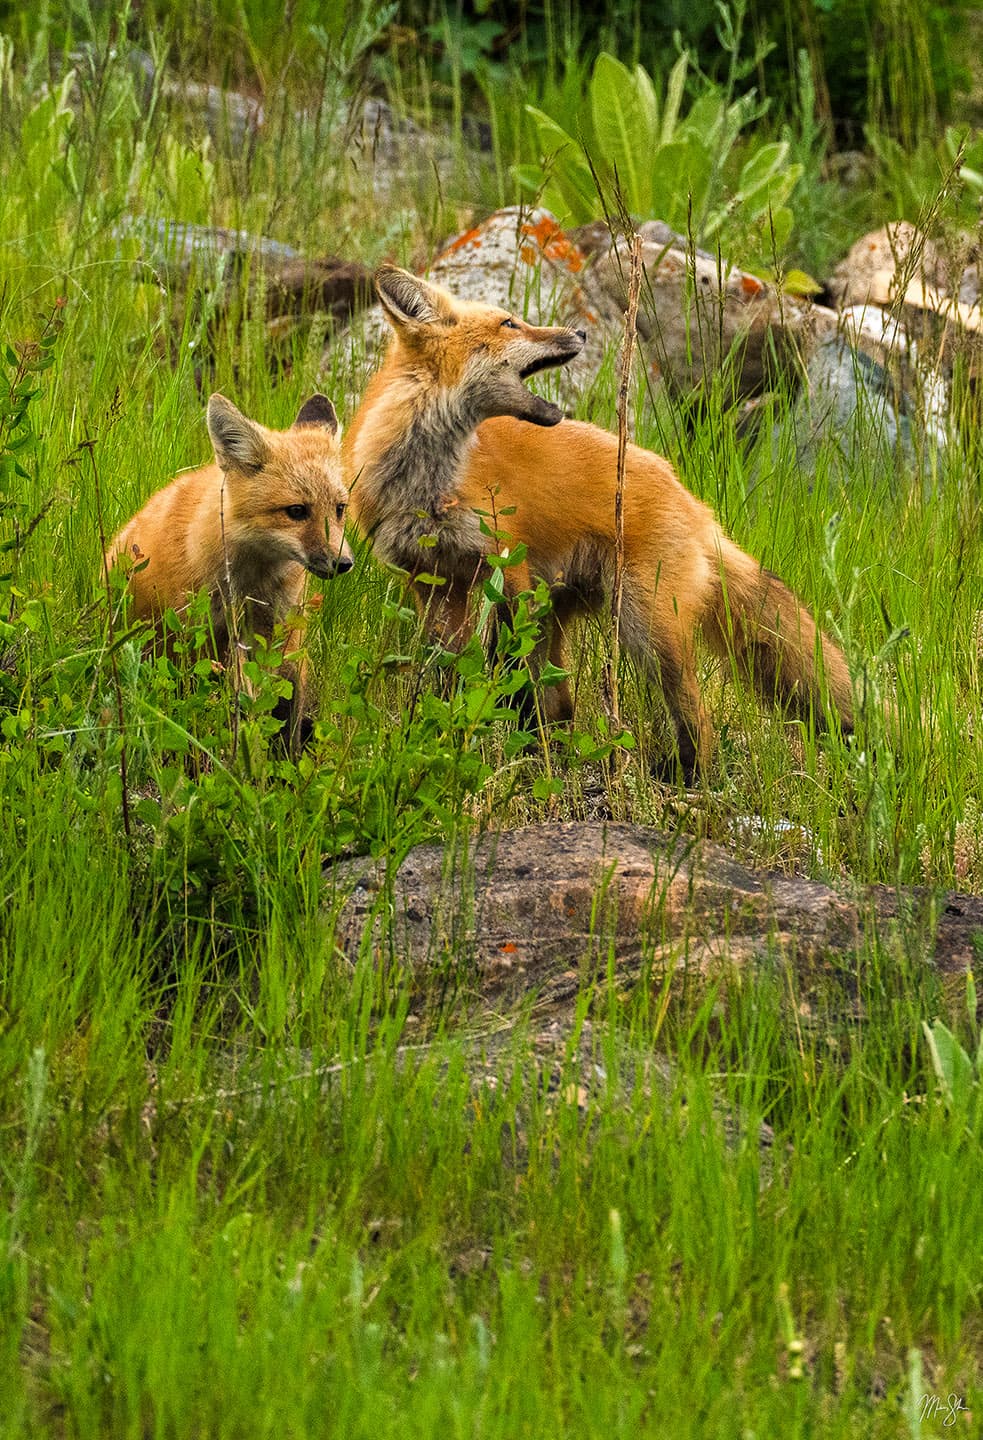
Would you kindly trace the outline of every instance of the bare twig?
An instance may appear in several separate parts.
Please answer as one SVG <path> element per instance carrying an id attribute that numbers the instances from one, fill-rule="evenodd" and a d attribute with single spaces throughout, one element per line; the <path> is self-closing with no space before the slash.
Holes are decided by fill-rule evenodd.
<path id="1" fill-rule="evenodd" d="M 637 317 L 643 269 L 641 237 L 632 225 L 629 235 L 629 269 L 624 337 L 621 358 L 617 403 L 618 441 L 615 500 L 615 558 L 612 591 L 612 650 L 610 676 L 608 689 L 611 725 L 614 732 L 621 729 L 618 680 L 621 640 L 621 621 L 624 575 L 624 483 L 629 437 L 628 414 L 632 371 L 637 335 Z"/>

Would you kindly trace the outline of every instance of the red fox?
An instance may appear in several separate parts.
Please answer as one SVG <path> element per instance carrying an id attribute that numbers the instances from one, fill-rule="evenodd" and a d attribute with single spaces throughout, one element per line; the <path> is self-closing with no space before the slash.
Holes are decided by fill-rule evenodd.
<path id="1" fill-rule="evenodd" d="M 216 462 L 176 478 L 152 496 L 115 537 L 106 554 L 107 565 L 130 561 L 128 585 L 135 618 L 159 620 L 168 608 L 178 609 L 200 590 L 211 595 L 211 622 L 217 660 L 238 664 L 242 652 L 256 636 L 266 640 L 303 605 L 307 570 L 323 579 L 350 570 L 354 561 L 343 532 L 348 495 L 341 478 L 340 440 L 335 409 L 324 395 L 314 395 L 303 405 L 291 429 L 275 432 L 247 418 L 223 395 L 216 393 L 208 401 L 207 422 Z M 304 726 L 306 667 L 284 663 L 282 671 L 294 684 L 293 702 L 287 707 L 291 743 L 296 747 Z"/>
<path id="2" fill-rule="evenodd" d="M 470 592 L 488 573 L 487 554 L 524 544 L 523 561 L 504 570 L 507 599 L 544 579 L 552 593 L 552 624 L 534 660 L 564 667 L 564 640 L 571 619 L 611 600 L 615 570 L 617 437 L 597 427 L 565 419 L 558 407 L 531 393 L 522 382 L 542 369 L 562 365 L 581 352 L 585 333 L 564 327 L 533 328 L 500 308 L 465 302 L 395 266 L 377 271 L 377 292 L 395 335 L 381 367 L 372 379 L 342 447 L 353 516 L 381 559 L 416 575 L 426 572 L 440 577 L 442 586 L 417 585 L 414 592 L 431 636 L 453 646 L 468 638 Z M 845 659 L 787 587 L 726 537 L 709 508 L 684 488 L 666 459 L 631 445 L 626 460 L 623 503 L 624 556 L 621 631 L 626 648 L 643 668 L 658 676 L 674 725 L 681 769 L 691 779 L 710 759 L 715 738 L 701 697 L 694 642 L 699 631 L 716 655 L 730 657 L 763 698 L 803 713 L 815 705 L 820 723 L 824 688 L 844 730 L 852 729 L 852 686 Z M 544 696 L 546 718 L 563 721 L 573 715 L 569 686 L 565 681 Z M 497 516 L 491 528 L 508 536 L 499 542 L 481 530 L 481 514 Z"/>

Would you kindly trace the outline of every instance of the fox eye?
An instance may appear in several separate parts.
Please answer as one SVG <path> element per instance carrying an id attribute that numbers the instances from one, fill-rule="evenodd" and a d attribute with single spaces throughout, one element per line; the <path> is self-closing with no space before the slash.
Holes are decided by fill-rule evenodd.
<path id="1" fill-rule="evenodd" d="M 285 512 L 289 518 L 295 521 L 302 521 L 310 518 L 311 512 L 310 506 L 303 504 L 295 504 L 284 507 Z"/>
<path id="2" fill-rule="evenodd" d="M 344 519 L 346 508 L 346 503 L 340 503 L 336 505 L 336 519 L 340 522 Z"/>
<path id="3" fill-rule="evenodd" d="M 519 324 L 513 319 L 508 317 L 501 322 L 501 328 L 518 329 L 520 328 Z"/>

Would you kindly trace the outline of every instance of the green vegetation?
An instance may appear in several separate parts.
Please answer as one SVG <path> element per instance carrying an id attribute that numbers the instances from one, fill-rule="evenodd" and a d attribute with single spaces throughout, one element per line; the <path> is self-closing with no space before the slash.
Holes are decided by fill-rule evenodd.
<path id="1" fill-rule="evenodd" d="M 792 584 L 843 643 L 868 702 L 854 746 L 766 715 L 724 674 L 707 677 L 722 748 L 719 768 L 694 797 L 652 782 L 648 767 L 669 743 L 656 695 L 626 668 L 619 687 L 625 735 L 612 732 L 602 698 L 609 625 L 587 629 L 576 673 L 577 731 L 549 744 L 508 717 L 544 595 L 528 596 L 495 659 L 427 653 L 400 583 L 361 552 L 354 574 L 328 585 L 307 634 L 322 697 L 314 746 L 296 765 L 278 749 L 270 716 L 281 686 L 274 652 L 254 657 L 248 697 L 207 663 L 202 610 L 175 621 L 174 659 L 148 658 L 100 564 L 102 544 L 159 483 L 207 456 L 203 399 L 219 388 L 267 424 L 284 426 L 314 388 L 326 389 L 347 421 L 360 382 L 337 349 L 323 368 L 324 321 L 296 330 L 272 365 L 261 279 L 204 258 L 174 287 L 122 221 L 129 214 L 240 227 L 321 254 L 412 262 L 479 207 L 516 198 L 512 165 L 531 162 L 523 88 L 501 82 L 489 114 L 497 149 L 480 176 L 462 153 L 450 180 L 397 175 L 376 190 L 372 155 L 350 160 L 339 102 L 372 83 L 424 119 L 427 75 L 447 117 L 480 100 L 481 75 L 450 66 L 441 41 L 414 59 L 385 9 L 296 6 L 275 26 L 265 5 L 219 5 L 214 36 L 178 3 L 134 10 L 44 7 L 33 34 L 18 9 L 0 40 L 0 1409 L 4 1437 L 407 1435 L 892 1437 L 936 1434 L 922 1397 L 955 1395 L 980 1414 L 982 1121 L 977 1018 L 930 973 L 917 926 L 863 950 L 847 979 L 808 1006 L 794 971 L 779 960 L 705 990 L 661 983 L 659 915 L 643 939 L 650 979 L 624 995 L 612 964 L 590 972 L 546 1053 L 536 997 L 518 1019 L 466 1011 L 467 944 L 435 956 L 432 985 L 408 974 L 395 948 L 385 883 L 360 953 L 341 953 L 323 861 L 371 851 L 397 865 L 412 844 L 436 837 L 463 849 L 480 829 L 604 813 L 726 843 L 746 861 L 837 881 L 983 889 L 980 694 L 983 564 L 977 401 L 967 381 L 963 437 L 923 486 L 898 488 L 861 446 L 845 471 L 831 446 L 807 483 L 790 448 L 741 436 L 725 376 L 694 406 L 635 407 L 638 440 L 666 453 L 740 543 Z M 893 182 L 883 165 L 861 193 L 825 177 L 828 135 L 798 77 L 788 133 L 750 132 L 801 166 L 786 262 L 816 269 L 886 213 Z M 125 39 L 203 80 L 236 79 L 263 95 L 266 124 L 247 140 L 202 120 L 129 60 Z M 972 210 L 978 153 L 966 150 L 964 188 L 938 201 L 945 134 L 923 136 L 919 211 L 943 224 Z M 536 105 L 567 120 L 588 96 L 594 57 L 565 69 L 558 8 Z M 590 394 L 590 418 L 615 425 L 612 366 Z M 877 695 L 897 697 L 897 737 L 885 735 Z M 450 35 L 460 8 L 426 16 Z"/>
<path id="2" fill-rule="evenodd" d="M 683 117 L 680 111 L 689 60 L 685 52 L 671 69 L 664 95 L 659 97 L 648 73 L 639 65 L 633 72 L 603 51 L 595 63 L 577 141 L 550 116 L 530 105 L 527 110 L 534 121 L 542 154 L 540 164 L 521 166 L 517 173 L 522 185 L 567 224 L 585 224 L 620 206 L 639 219 L 660 218 L 701 245 L 716 241 L 728 255 L 747 248 L 749 232 L 758 231 L 757 250 L 784 251 L 792 223 L 792 211 L 785 205 L 802 173 L 802 165 L 789 163 L 789 141 L 756 144 L 737 170 L 732 185 L 727 186 L 728 163 L 741 131 L 762 113 L 753 90 L 736 99 L 709 86 Z"/>

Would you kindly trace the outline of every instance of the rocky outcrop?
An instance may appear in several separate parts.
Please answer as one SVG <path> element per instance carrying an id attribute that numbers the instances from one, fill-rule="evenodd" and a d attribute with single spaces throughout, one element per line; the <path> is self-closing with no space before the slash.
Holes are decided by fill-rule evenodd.
<path id="1" fill-rule="evenodd" d="M 483 1004 L 511 1004 L 535 993 L 545 1005 L 573 997 L 585 980 L 611 973 L 618 984 L 647 979 L 700 986 L 723 971 L 754 975 L 778 965 L 794 971 L 797 994 L 824 993 L 836 985 L 846 1008 L 856 1003 L 858 964 L 875 936 L 883 948 L 896 947 L 944 975 L 962 976 L 974 961 L 978 936 L 983 932 L 983 898 L 872 886 L 850 890 L 792 877 L 750 871 L 714 844 L 670 837 L 642 825 L 566 823 L 526 828 L 483 836 L 468 847 L 420 846 L 388 878 L 383 862 L 349 861 L 327 872 L 337 943 L 352 959 L 367 946 L 381 961 L 410 967 L 421 987 L 461 986 Z"/>
<path id="2" fill-rule="evenodd" d="M 819 340 L 837 331 L 835 312 L 793 296 L 717 255 L 695 249 L 661 222 L 649 222 L 639 227 L 645 273 L 638 322 L 640 346 L 653 381 L 661 381 L 677 392 L 686 393 L 700 388 L 727 365 L 731 376 L 734 396 L 743 397 L 764 390 L 801 358 L 810 356 Z M 597 285 L 622 306 L 627 290 L 627 241 L 621 240 L 599 253 L 594 270 Z"/>

